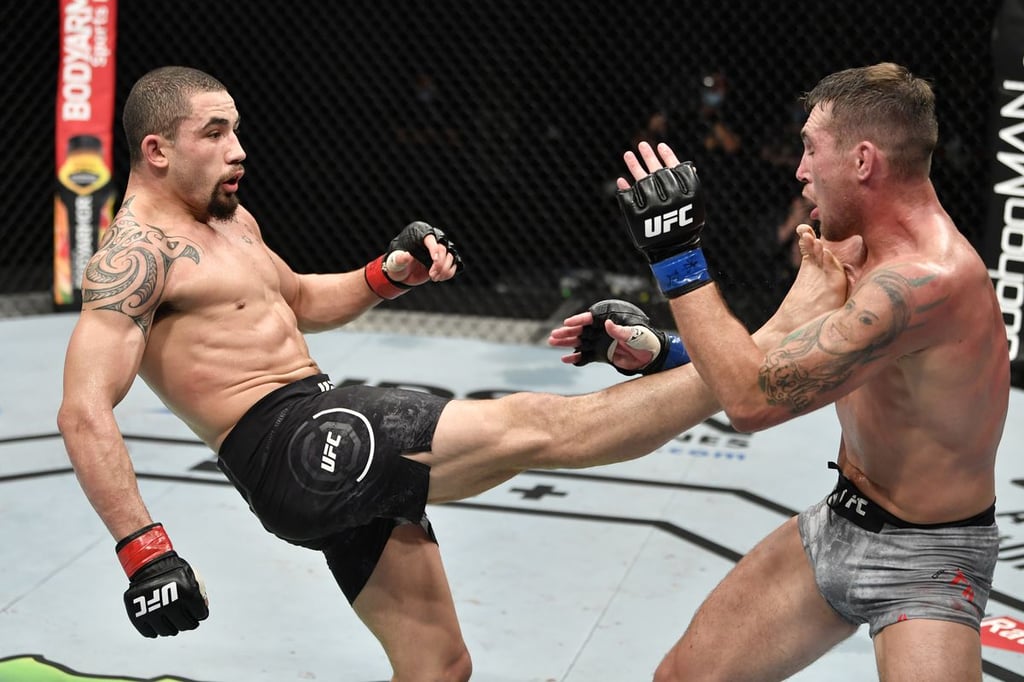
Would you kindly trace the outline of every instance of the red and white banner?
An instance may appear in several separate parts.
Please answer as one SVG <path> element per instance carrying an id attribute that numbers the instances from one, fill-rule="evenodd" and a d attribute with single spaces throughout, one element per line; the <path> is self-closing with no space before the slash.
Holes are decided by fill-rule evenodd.
<path id="1" fill-rule="evenodd" d="M 1024 623 L 1007 616 L 987 617 L 981 621 L 981 641 L 983 646 L 1000 648 L 1024 654 Z"/>
<path id="2" fill-rule="evenodd" d="M 81 284 L 85 268 L 112 220 L 115 197 L 111 183 L 115 81 L 115 60 L 117 0 L 60 0 L 60 47 L 61 51 L 56 110 L 56 134 L 55 141 L 57 186 L 54 217 L 54 276 L 53 299 L 56 308 L 78 308 L 81 303 Z"/>

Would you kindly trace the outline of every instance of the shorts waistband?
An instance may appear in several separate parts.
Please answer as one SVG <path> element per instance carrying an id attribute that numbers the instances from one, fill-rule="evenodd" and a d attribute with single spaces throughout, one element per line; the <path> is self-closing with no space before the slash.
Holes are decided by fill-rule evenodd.
<path id="1" fill-rule="evenodd" d="M 988 526 L 995 524 L 995 504 L 975 516 L 955 521 L 930 524 L 919 524 L 906 521 L 889 512 L 862 493 L 842 472 L 836 463 L 829 461 L 829 468 L 837 469 L 838 481 L 834 490 L 826 500 L 827 505 L 837 514 L 869 532 L 879 533 L 885 524 L 900 528 L 934 529 L 955 527 Z"/>
<path id="2" fill-rule="evenodd" d="M 220 455 L 241 451 L 246 454 L 250 453 L 262 435 L 274 425 L 274 417 L 284 409 L 291 400 L 298 397 L 316 394 L 330 390 L 335 387 L 327 374 L 316 374 L 280 387 L 267 394 L 251 406 L 235 425 L 225 438 L 219 450 Z"/>

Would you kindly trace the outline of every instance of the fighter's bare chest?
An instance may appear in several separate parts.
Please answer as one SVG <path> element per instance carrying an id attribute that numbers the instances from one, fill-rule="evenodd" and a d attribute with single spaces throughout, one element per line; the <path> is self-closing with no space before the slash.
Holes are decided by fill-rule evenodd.
<path id="1" fill-rule="evenodd" d="M 170 269 L 168 280 L 168 291 L 183 295 L 199 295 L 208 299 L 218 295 L 230 297 L 248 297 L 279 288 L 279 276 L 271 255 L 261 241 L 244 229 L 223 229 L 212 233 L 201 235 L 193 241 L 198 257 L 186 267 Z"/>

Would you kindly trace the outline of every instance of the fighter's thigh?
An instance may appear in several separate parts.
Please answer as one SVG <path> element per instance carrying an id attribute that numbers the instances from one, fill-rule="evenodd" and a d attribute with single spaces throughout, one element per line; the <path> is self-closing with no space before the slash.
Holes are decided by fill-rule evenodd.
<path id="1" fill-rule="evenodd" d="M 795 517 L 782 525 L 751 550 L 712 592 L 698 610 L 684 635 L 668 654 L 659 670 L 658 680 L 758 680 L 783 679 L 806 666 L 856 630 L 854 626 L 838 616 L 819 593 L 810 563 L 803 548 Z"/>
<path id="2" fill-rule="evenodd" d="M 534 465 L 538 458 L 550 448 L 556 430 L 544 408 L 547 396 L 539 394 L 518 394 L 492 400 L 455 400 L 448 403 L 442 412 L 434 433 L 431 451 L 407 455 L 411 459 L 423 462 L 431 467 L 431 477 L 429 501 L 433 503 L 462 499 L 482 492 L 510 478 L 520 471 Z"/>
<path id="3" fill-rule="evenodd" d="M 457 618 L 453 599 L 442 563 L 438 545 L 429 539 L 419 524 L 402 524 L 395 528 L 369 580 L 352 605 L 356 613 L 382 644 L 397 672 L 414 669 L 444 670 L 461 662 L 468 665 L 468 656 Z"/>
<path id="4" fill-rule="evenodd" d="M 955 680 L 959 682 L 980 682 L 982 678 L 980 634 L 971 627 L 961 623 L 923 619 L 912 619 L 887 626 L 873 637 L 880 682 L 907 682 L 941 680 Z"/>

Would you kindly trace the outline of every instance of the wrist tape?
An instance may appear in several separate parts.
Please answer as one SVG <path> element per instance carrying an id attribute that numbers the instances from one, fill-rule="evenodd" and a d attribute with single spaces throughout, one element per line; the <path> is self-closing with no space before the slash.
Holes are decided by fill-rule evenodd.
<path id="1" fill-rule="evenodd" d="M 663 363 L 661 369 L 666 370 L 681 366 L 690 363 L 691 360 L 684 346 L 680 337 L 675 334 L 668 334 L 667 339 L 668 350 Z"/>
<path id="2" fill-rule="evenodd" d="M 173 547 L 169 538 L 160 523 L 153 523 L 120 540 L 115 547 L 115 551 L 126 574 L 130 578 L 145 565 L 173 551 Z"/>
<path id="3" fill-rule="evenodd" d="M 690 363 L 691 360 L 683 345 L 681 338 L 677 334 L 660 332 L 661 344 L 660 350 L 648 365 L 639 370 L 639 374 L 648 375 L 675 368 Z"/>
<path id="4" fill-rule="evenodd" d="M 663 260 L 651 263 L 651 269 L 663 294 L 670 298 L 676 297 L 707 284 L 712 281 L 702 249 L 698 248 L 675 254 Z"/>
<path id="5" fill-rule="evenodd" d="M 392 280 L 387 274 L 384 268 L 385 256 L 382 255 L 365 265 L 364 270 L 364 277 L 369 288 L 378 296 L 387 300 L 392 300 L 407 292 L 412 286 Z"/>

